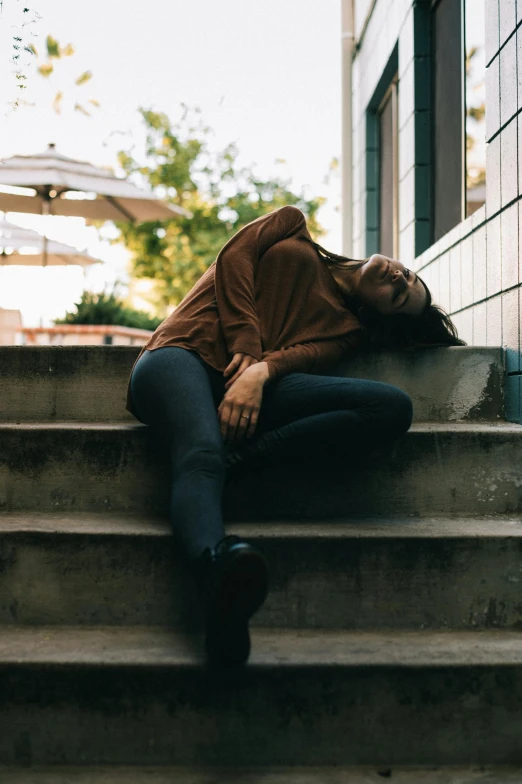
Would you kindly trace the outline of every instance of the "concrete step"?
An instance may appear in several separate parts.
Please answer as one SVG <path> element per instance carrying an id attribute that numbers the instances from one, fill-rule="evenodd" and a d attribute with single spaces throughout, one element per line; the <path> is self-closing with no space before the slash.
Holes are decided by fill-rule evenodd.
<path id="1" fill-rule="evenodd" d="M 250 473 L 241 484 L 225 493 L 224 505 L 227 518 L 232 520 L 281 519 L 405 515 L 474 515 L 501 514 L 522 511 L 522 481 L 520 475 L 520 457 L 522 445 L 522 426 L 504 423 L 435 424 L 415 425 L 408 434 L 388 448 L 355 466 L 322 460 L 293 461 L 282 468 L 270 463 Z M 110 511 L 135 513 L 166 514 L 169 504 L 169 461 L 167 453 L 154 441 L 149 428 L 144 426 L 70 423 L 17 425 L 3 423 L 0 427 L 0 511 Z"/>
<path id="2" fill-rule="evenodd" d="M 522 765 L 522 633 L 505 631 L 380 633 L 254 630 L 251 662 L 243 672 L 217 673 L 206 669 L 199 641 L 164 628 L 24 628 L 4 628 L 0 640 L 0 765 L 70 765 L 83 764 L 192 765 L 196 759 L 200 766 L 337 765 L 407 766 L 412 765 Z"/>
<path id="3" fill-rule="evenodd" d="M 83 347 L 30 347 L 8 346 L 0 348 L 0 421 L 136 421 L 125 410 L 126 388 L 132 366 L 140 349 L 136 347 L 87 346 Z M 503 352 L 500 348 L 456 347 L 425 349 L 407 353 L 386 353 L 373 356 L 361 356 L 344 363 L 338 370 L 341 375 L 384 381 L 397 385 L 413 396 L 416 421 L 475 420 L 493 420 L 503 417 Z"/>
<path id="4" fill-rule="evenodd" d="M 147 766 L 60 766 L 41 768 L 7 768 L 0 765 L 0 781 L 4 784 L 383 784 L 383 780 L 392 779 L 394 784 L 519 784 L 522 780 L 522 768 L 505 767 L 489 768 L 480 767 L 454 768 L 418 768 L 402 769 L 383 766 L 367 768 L 310 766 L 306 768 L 299 767 L 253 768 L 211 768 L 168 766 L 155 767 Z"/>
<path id="5" fill-rule="evenodd" d="M 504 374 L 504 352 L 496 348 L 471 347 L 458 347 L 422 349 L 410 352 L 383 352 L 365 356 L 361 355 L 342 363 L 339 368 L 339 375 L 386 382 L 398 386 L 410 395 L 414 403 L 414 418 L 416 422 L 431 421 L 486 421 L 504 417 L 503 404 Z"/>
<path id="6" fill-rule="evenodd" d="M 423 518 L 296 523 L 231 524 L 227 531 L 240 535 L 263 549 L 270 565 L 271 583 L 268 599 L 254 619 L 256 627 L 367 630 L 377 629 L 522 629 L 522 560 L 522 520 L 521 516 L 478 519 Z M 167 521 L 117 515 L 65 515 L 32 513 L 0 515 L 0 624 L 163 625 L 195 631 L 202 627 L 200 608 L 193 581 L 180 558 Z"/>

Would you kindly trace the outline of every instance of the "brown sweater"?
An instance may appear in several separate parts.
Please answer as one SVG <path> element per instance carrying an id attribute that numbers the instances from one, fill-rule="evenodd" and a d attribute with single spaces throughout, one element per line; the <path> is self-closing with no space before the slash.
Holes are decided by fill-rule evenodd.
<path id="1" fill-rule="evenodd" d="M 161 323 L 140 353 L 168 346 L 178 346 L 196 351 L 203 360 L 222 373 L 236 351 L 267 362 L 270 382 L 291 372 L 325 373 L 334 368 L 342 357 L 354 352 L 359 342 L 360 322 L 347 308 L 342 293 L 327 266 L 313 246 L 305 237 L 309 237 L 303 212 L 292 206 L 285 206 L 246 225 L 227 242 L 216 259 L 172 314 Z M 133 413 L 129 384 L 126 408 Z"/>

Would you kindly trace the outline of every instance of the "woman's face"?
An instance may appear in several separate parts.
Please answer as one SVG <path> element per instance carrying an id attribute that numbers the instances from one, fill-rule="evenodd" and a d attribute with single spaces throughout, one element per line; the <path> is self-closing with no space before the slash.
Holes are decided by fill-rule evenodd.
<path id="1" fill-rule="evenodd" d="M 352 292 L 364 303 L 385 315 L 399 314 L 420 315 L 426 306 L 427 294 L 424 286 L 415 273 L 406 268 L 402 263 L 379 254 L 373 254 L 357 272 Z"/>

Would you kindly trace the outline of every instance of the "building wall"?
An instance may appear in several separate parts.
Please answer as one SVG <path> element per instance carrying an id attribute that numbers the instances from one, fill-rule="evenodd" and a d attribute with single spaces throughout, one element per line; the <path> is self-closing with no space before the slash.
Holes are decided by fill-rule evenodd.
<path id="1" fill-rule="evenodd" d="M 374 198 L 368 184 L 375 175 L 376 157 L 371 136 L 368 132 L 368 109 L 386 70 L 397 66 L 399 75 L 399 259 L 420 273 L 432 291 L 434 300 L 450 313 L 463 339 L 474 345 L 503 346 L 506 350 L 507 417 L 512 421 L 521 422 L 521 401 L 520 318 L 522 267 L 520 263 L 520 241 L 522 178 L 518 162 L 522 152 L 522 6 L 522 0 L 484 0 L 486 7 L 486 63 L 487 172 L 486 205 L 429 248 L 430 188 L 430 150 L 429 47 L 428 4 L 422 0 L 377 0 L 356 54 L 353 66 L 353 219 L 354 257 L 363 257 L 375 251 Z M 355 0 L 356 41 L 364 25 L 363 17 L 370 7 L 368 0 Z"/>

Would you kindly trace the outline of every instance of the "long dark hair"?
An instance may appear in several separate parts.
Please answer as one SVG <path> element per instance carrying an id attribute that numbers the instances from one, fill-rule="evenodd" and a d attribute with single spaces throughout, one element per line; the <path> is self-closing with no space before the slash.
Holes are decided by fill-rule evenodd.
<path id="1" fill-rule="evenodd" d="M 360 302 L 356 297 L 346 297 L 346 305 L 360 319 L 363 329 L 365 346 L 369 349 L 391 348 L 400 349 L 412 349 L 431 346 L 458 346 L 467 345 L 458 336 L 457 329 L 446 312 L 440 307 L 432 302 L 432 296 L 425 282 L 419 278 L 426 291 L 427 299 L 423 312 L 416 316 L 404 314 L 384 315 L 373 308 Z M 359 260 L 352 259 L 332 253 L 310 239 L 320 257 L 327 263 L 347 269 L 357 270 L 369 259 Z"/>

